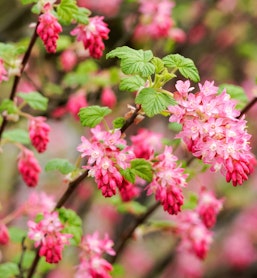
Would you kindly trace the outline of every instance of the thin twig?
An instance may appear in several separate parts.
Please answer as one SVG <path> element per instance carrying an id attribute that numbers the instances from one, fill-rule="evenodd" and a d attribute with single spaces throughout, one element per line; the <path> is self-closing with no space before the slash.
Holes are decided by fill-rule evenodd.
<path id="1" fill-rule="evenodd" d="M 25 242 L 26 238 L 25 235 L 22 239 L 21 243 L 22 251 L 20 259 L 18 264 L 19 272 L 18 278 L 23 278 L 23 273 L 24 271 L 22 267 L 24 257 L 27 247 L 26 249 Z"/>
<path id="2" fill-rule="evenodd" d="M 38 22 L 35 28 L 28 47 L 24 55 L 21 65 L 20 75 L 16 75 L 14 79 L 13 85 L 11 90 L 11 94 L 10 95 L 9 100 L 13 100 L 15 96 L 18 84 L 19 84 L 22 74 L 28 61 L 33 47 L 35 43 L 38 36 L 36 31 L 39 23 Z M 7 124 L 7 121 L 5 117 L 4 118 L 0 128 L 0 139 L 1 141 L 2 134 Z"/>
<path id="3" fill-rule="evenodd" d="M 257 101 L 257 97 L 256 97 L 251 100 L 253 101 L 251 101 L 241 110 L 240 114 L 237 118 L 239 119 L 240 118 L 246 113 L 254 106 Z"/>

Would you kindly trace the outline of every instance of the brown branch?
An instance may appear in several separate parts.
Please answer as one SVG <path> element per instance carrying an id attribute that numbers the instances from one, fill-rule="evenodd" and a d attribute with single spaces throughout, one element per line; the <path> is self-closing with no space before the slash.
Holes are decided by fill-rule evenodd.
<path id="1" fill-rule="evenodd" d="M 10 95 L 9 100 L 13 100 L 15 96 L 18 84 L 19 84 L 21 77 L 21 76 L 24 71 L 26 65 L 28 61 L 33 47 L 35 43 L 38 36 L 36 31 L 39 23 L 38 22 L 35 28 L 28 47 L 24 55 L 22 60 L 21 65 L 20 75 L 16 75 L 14 79 L 13 85 L 11 90 L 11 94 Z M 0 128 L 0 139 L 1 141 L 2 134 L 7 124 L 7 121 L 5 117 L 4 118 Z"/>
<path id="2" fill-rule="evenodd" d="M 122 127 L 121 129 L 121 133 L 124 133 L 127 128 L 132 124 L 134 123 L 134 121 L 138 115 L 139 110 L 140 112 L 141 106 L 142 105 L 139 105 L 134 112 L 130 118 L 126 120 L 126 121 Z"/>
<path id="3" fill-rule="evenodd" d="M 118 241 L 114 247 L 115 252 L 116 250 L 116 255 L 110 258 L 110 263 L 115 263 L 115 262 L 123 251 L 127 244 L 129 240 L 133 235 L 133 234 L 138 226 L 145 222 L 160 205 L 161 204 L 157 202 L 150 207 L 148 209 L 141 217 L 139 217 L 131 227 L 127 229 L 125 233 L 121 236 L 120 241 Z"/>
<path id="4" fill-rule="evenodd" d="M 246 113 L 254 106 L 257 101 L 257 97 L 253 98 L 241 111 L 240 114 L 237 118 L 239 119 L 240 118 Z"/>

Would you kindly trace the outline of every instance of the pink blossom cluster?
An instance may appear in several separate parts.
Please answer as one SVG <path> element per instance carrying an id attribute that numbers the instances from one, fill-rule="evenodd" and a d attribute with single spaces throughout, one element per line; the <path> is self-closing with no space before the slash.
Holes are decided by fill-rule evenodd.
<path id="1" fill-rule="evenodd" d="M 89 24 L 87 25 L 79 24 L 76 28 L 71 31 L 71 35 L 76 36 L 78 41 L 82 41 L 85 49 L 88 49 L 91 57 L 98 59 L 101 57 L 105 48 L 103 41 L 108 39 L 108 35 L 110 31 L 110 30 L 107 26 L 107 24 L 103 21 L 103 17 L 98 16 L 94 16 L 94 17 L 89 18 Z"/>
<path id="2" fill-rule="evenodd" d="M 47 118 L 41 117 L 31 117 L 29 121 L 29 136 L 31 140 L 32 144 L 37 150 L 40 153 L 44 152 L 46 150 L 48 142 L 49 142 L 49 135 L 50 129 L 49 125 L 45 123 L 46 119 Z"/>
<path id="3" fill-rule="evenodd" d="M 69 72 L 70 71 L 74 68 L 78 61 L 78 58 L 75 52 L 71 49 L 66 49 L 68 50 L 63 51 L 60 56 L 60 63 L 62 68 L 65 72 Z"/>
<path id="4" fill-rule="evenodd" d="M 163 38 L 171 38 L 177 41 L 183 42 L 185 39 L 185 35 L 183 31 L 177 28 L 174 28 L 174 22 L 171 16 L 172 9 L 175 5 L 174 1 L 166 0 L 139 0 L 140 5 L 139 10 L 141 14 L 139 22 L 135 30 L 135 38 L 140 39 L 143 37 L 147 36 L 154 39 Z"/>
<path id="5" fill-rule="evenodd" d="M 39 254 L 41 257 L 44 256 L 46 260 L 46 262 L 51 263 L 58 263 L 62 258 L 62 253 L 64 246 L 69 244 L 69 239 L 73 236 L 70 234 L 61 233 L 64 227 L 59 218 L 57 212 L 45 212 L 43 215 L 44 218 L 39 222 L 37 223 L 33 221 L 29 220 L 28 225 L 29 228 L 28 237 L 34 241 L 35 241 L 35 247 L 39 247 Z"/>
<path id="6" fill-rule="evenodd" d="M 143 158 L 149 160 L 153 159 L 155 153 L 161 151 L 163 146 L 161 141 L 163 137 L 164 136 L 160 133 L 151 132 L 150 130 L 143 128 L 142 128 L 138 130 L 137 135 L 131 136 L 130 138 L 133 145 L 132 146 L 134 152 L 136 157 L 139 158 Z"/>
<path id="7" fill-rule="evenodd" d="M 107 87 L 103 88 L 101 95 L 101 104 L 104 106 L 106 106 L 112 109 L 116 104 L 117 103 L 117 99 L 115 94 L 111 87 Z"/>
<path id="8" fill-rule="evenodd" d="M 34 187 L 37 185 L 39 177 L 40 171 L 41 173 L 41 168 L 36 158 L 35 157 L 33 152 L 28 149 L 24 147 L 21 152 L 18 156 L 18 169 L 25 183 L 30 187 Z"/>
<path id="9" fill-rule="evenodd" d="M 169 110 L 171 114 L 170 122 L 177 122 L 182 124 L 182 130 L 176 137 L 182 138 L 185 143 L 194 156 L 203 160 L 204 163 L 211 165 L 211 171 L 216 171 L 221 170 L 221 173 L 226 176 L 227 183 L 231 181 L 234 186 L 242 184 L 253 171 L 256 160 L 250 150 L 249 141 L 251 136 L 246 132 L 246 122 L 243 117 L 238 119 L 240 112 L 235 109 L 236 102 L 232 100 L 225 90 L 220 94 L 218 94 L 218 87 L 214 86 L 214 82 L 206 81 L 203 85 L 199 83 L 199 92 L 195 93 L 189 93 L 194 89 L 190 87 L 190 81 L 177 81 L 176 86 L 177 92 L 173 93 L 178 105 L 170 106 Z"/>
<path id="10" fill-rule="evenodd" d="M 78 146 L 77 150 L 81 153 L 81 157 L 88 157 L 88 165 L 83 167 L 89 170 L 89 175 L 95 178 L 98 188 L 102 190 L 102 194 L 106 197 L 110 197 L 116 194 L 116 190 L 119 189 L 122 197 L 125 193 L 126 195 L 125 199 L 134 197 L 137 192 L 132 184 L 125 182 L 120 172 L 120 168 L 124 169 L 130 166 L 130 160 L 134 158 L 134 154 L 128 146 L 125 140 L 121 138 L 121 134 L 120 130 L 108 131 L 102 131 L 99 125 L 91 129 L 92 136 L 90 140 L 86 139 L 83 135 L 81 138 L 82 143 Z M 125 187 L 126 191 L 124 192 Z"/>
<path id="11" fill-rule="evenodd" d="M 104 238 L 100 240 L 98 232 L 96 232 L 92 235 L 88 235 L 83 238 L 80 246 L 81 250 L 80 255 L 80 263 L 75 274 L 75 278 L 95 277 L 104 278 L 111 278 L 110 271 L 112 271 L 112 266 L 109 262 L 101 257 L 106 253 L 113 256 L 115 252 L 112 247 L 114 242 L 109 238 L 108 234 L 105 234 Z"/>
<path id="12" fill-rule="evenodd" d="M 108 0 L 110 1 L 102 0 L 97 0 L 99 1 L 91 0 L 78 0 L 78 5 L 82 7 L 85 7 L 97 13 L 97 14 L 101 14 L 109 17 L 113 17 L 118 13 L 120 5 L 122 1 L 123 0 Z"/>
<path id="13" fill-rule="evenodd" d="M 217 215 L 220 211 L 222 209 L 223 201 L 222 199 L 217 199 L 213 192 L 209 192 L 204 188 L 200 193 L 198 202 L 197 207 L 193 210 L 186 210 L 179 214 L 175 220 L 176 224 L 176 232 L 181 239 L 178 249 L 182 253 L 186 252 L 191 253 L 195 255 L 200 259 L 204 259 L 209 249 L 209 247 L 212 241 L 212 233 L 210 230 L 214 225 L 216 221 Z"/>
<path id="14" fill-rule="evenodd" d="M 4 66 L 4 62 L 0 57 L 0 83 L 2 83 L 2 81 L 7 81 L 8 79 L 8 73 Z"/>
<path id="15" fill-rule="evenodd" d="M 181 211 L 181 207 L 183 203 L 184 198 L 182 192 L 182 188 L 186 186 L 186 182 L 187 174 L 184 173 L 184 169 L 177 166 L 176 162 L 178 158 L 172 154 L 172 147 L 167 147 L 166 145 L 164 152 L 160 154 L 154 159 L 157 161 L 153 163 L 153 167 L 155 171 L 154 176 L 152 182 L 148 185 L 148 189 L 147 193 L 150 194 L 154 193 L 157 201 L 160 201 L 165 211 L 166 211 L 170 214 L 176 214 Z"/>
<path id="16" fill-rule="evenodd" d="M 44 44 L 47 51 L 47 52 L 52 53 L 56 53 L 57 41 L 59 37 L 59 33 L 62 32 L 62 27 L 58 22 L 57 18 L 55 17 L 51 11 L 52 7 L 48 2 L 44 7 L 43 12 L 39 17 L 39 23 L 37 29 L 37 33 L 38 35 L 42 40 Z"/>

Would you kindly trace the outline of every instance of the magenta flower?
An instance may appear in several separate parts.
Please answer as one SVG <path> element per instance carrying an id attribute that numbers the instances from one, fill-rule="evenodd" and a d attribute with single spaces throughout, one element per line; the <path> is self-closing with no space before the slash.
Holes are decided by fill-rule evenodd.
<path id="1" fill-rule="evenodd" d="M 113 108 L 116 104 L 117 100 L 116 96 L 113 90 L 109 87 L 105 87 L 102 92 L 101 97 L 101 104 L 104 106 L 108 106 L 109 108 Z"/>
<path id="2" fill-rule="evenodd" d="M 38 162 L 34 156 L 34 153 L 28 149 L 24 148 L 23 148 L 22 152 L 18 155 L 18 169 L 25 183 L 30 187 L 34 187 L 38 184 L 39 175 L 41 171 L 40 164 L 39 166 Z"/>
<path id="3" fill-rule="evenodd" d="M 9 240 L 10 239 L 8 230 L 6 225 L 0 222 L 0 245 L 4 245 L 8 244 Z"/>
<path id="4" fill-rule="evenodd" d="M 91 57 L 98 59 L 101 57 L 105 48 L 103 41 L 104 40 L 108 39 L 108 35 L 110 31 L 106 24 L 103 20 L 103 17 L 95 16 L 96 17 L 91 17 L 89 20 L 89 24 L 87 25 L 78 24 L 76 28 L 71 31 L 71 35 L 76 36 L 78 41 L 82 41 L 85 49 L 88 49 Z"/>
<path id="5" fill-rule="evenodd" d="M 47 118 L 41 117 L 34 117 L 29 120 L 29 136 L 31 140 L 32 144 L 37 150 L 40 153 L 44 152 L 46 150 L 48 142 L 49 142 L 49 135 L 50 129 L 49 125 L 45 123 L 46 119 Z"/>
<path id="6" fill-rule="evenodd" d="M 4 66 L 4 62 L 0 57 L 0 83 L 3 81 L 7 81 L 8 79 L 8 73 Z"/>
<path id="7" fill-rule="evenodd" d="M 37 33 L 38 35 L 42 40 L 44 44 L 47 51 L 47 52 L 52 53 L 56 53 L 57 41 L 59 37 L 59 33 L 62 32 L 62 28 L 60 24 L 58 22 L 56 17 L 50 11 L 51 7 L 50 3 L 47 3 L 44 7 L 44 11 L 39 17 L 39 24 L 37 28 Z"/>

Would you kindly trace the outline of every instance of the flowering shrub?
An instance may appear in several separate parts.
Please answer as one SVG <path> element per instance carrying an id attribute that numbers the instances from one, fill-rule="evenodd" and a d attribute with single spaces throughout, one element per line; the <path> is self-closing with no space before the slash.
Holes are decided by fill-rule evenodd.
<path id="1" fill-rule="evenodd" d="M 245 13 L 250 13 L 252 21 L 256 20 L 256 14 L 250 12 L 254 4 L 248 1 L 246 9 L 242 8 L 242 0 L 220 0 L 215 4 L 194 1 L 144 0 L 78 1 L 72 0 L 19 0 L 19 6 L 30 7 L 33 17 L 28 17 L 30 29 L 25 26 L 18 42 L 0 42 L 0 81 L 1 85 L 0 112 L 0 152 L 1 177 L 0 212 L 0 277 L 88 277 L 183 277 L 218 277 L 232 277 L 235 270 L 244 273 L 257 261 L 255 229 L 257 225 L 255 198 L 256 139 L 253 131 L 255 127 L 254 115 L 257 98 L 253 91 L 257 89 L 251 80 L 257 61 L 251 50 L 254 44 L 241 29 L 234 33 L 223 26 L 234 13 L 245 17 Z M 217 50 L 243 56 L 237 60 L 240 69 L 224 68 L 226 55 L 220 56 Z M 207 48 L 210 40 L 210 49 L 198 56 L 197 51 Z M 240 86 L 242 82 L 248 94 Z M 254 31 L 249 22 L 248 29 Z M 30 38 L 23 37 L 31 32 Z"/>

